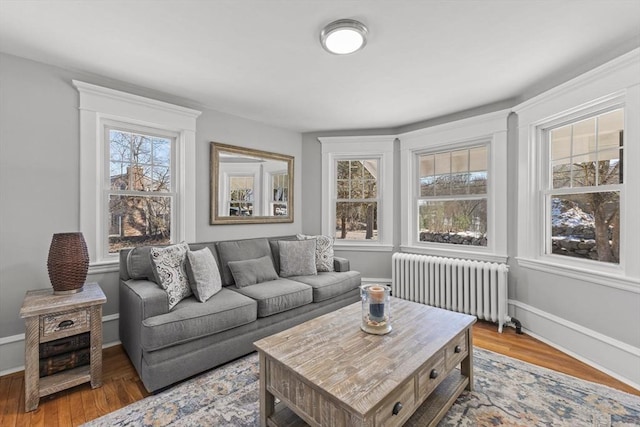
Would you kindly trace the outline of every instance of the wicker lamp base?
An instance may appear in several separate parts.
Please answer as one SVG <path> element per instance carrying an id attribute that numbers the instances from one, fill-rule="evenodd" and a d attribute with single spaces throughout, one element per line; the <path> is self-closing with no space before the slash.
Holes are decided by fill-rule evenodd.
<path id="1" fill-rule="evenodd" d="M 73 233 L 58 233 L 53 235 L 49 253 L 47 265 L 50 278 L 55 295 L 75 293 L 81 291 L 84 285 L 88 270 L 89 264 L 89 257 L 87 247 L 82 233 L 75 232 Z"/>

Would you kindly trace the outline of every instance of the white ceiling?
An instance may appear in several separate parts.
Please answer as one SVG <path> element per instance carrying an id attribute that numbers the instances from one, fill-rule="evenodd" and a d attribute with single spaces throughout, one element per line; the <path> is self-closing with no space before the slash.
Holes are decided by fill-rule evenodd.
<path id="1" fill-rule="evenodd" d="M 295 131 L 393 128 L 507 100 L 520 101 L 640 45 L 640 0 L 342 0 L 163 0 L 50 0 L 46 1 L 0 0 L 0 51 L 78 71 L 92 73 L 192 101 L 209 108 Z M 325 24 L 340 18 L 356 18 L 368 26 L 370 35 L 365 49 L 353 55 L 337 56 L 326 53 L 319 44 L 319 33 Z"/>

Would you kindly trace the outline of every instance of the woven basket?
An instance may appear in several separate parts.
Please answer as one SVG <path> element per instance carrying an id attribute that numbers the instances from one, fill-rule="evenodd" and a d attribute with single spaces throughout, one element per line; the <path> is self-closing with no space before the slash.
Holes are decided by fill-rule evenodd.
<path id="1" fill-rule="evenodd" d="M 47 264 L 49 276 L 54 290 L 54 294 L 79 292 L 78 291 L 82 290 L 87 275 L 89 264 L 89 257 L 87 247 L 82 233 L 78 232 L 72 233 L 54 233 L 49 251 Z"/>

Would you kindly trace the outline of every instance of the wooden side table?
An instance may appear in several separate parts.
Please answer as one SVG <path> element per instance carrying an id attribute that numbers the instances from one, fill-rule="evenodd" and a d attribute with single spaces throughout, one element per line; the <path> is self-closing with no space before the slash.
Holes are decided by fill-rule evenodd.
<path id="1" fill-rule="evenodd" d="M 102 306 L 107 300 L 98 283 L 87 283 L 80 292 L 62 295 L 54 295 L 52 289 L 27 291 L 19 316 L 25 319 L 26 326 L 25 339 L 25 412 L 37 409 L 39 402 L 39 398 L 90 381 L 93 389 L 102 386 Z M 85 333 L 90 333 L 90 364 L 62 371 L 46 377 L 40 377 L 39 361 L 40 357 L 39 350 L 40 344 L 58 339 Z"/>

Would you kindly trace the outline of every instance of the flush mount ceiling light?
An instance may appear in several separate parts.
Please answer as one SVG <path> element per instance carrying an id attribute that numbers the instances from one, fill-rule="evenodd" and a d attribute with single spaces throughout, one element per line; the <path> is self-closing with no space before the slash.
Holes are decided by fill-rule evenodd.
<path id="1" fill-rule="evenodd" d="M 324 49 L 333 54 L 344 55 L 353 53 L 363 48 L 366 44 L 366 37 L 368 30 L 365 25 L 357 21 L 349 19 L 341 19 L 326 25 L 320 34 L 320 40 Z"/>

